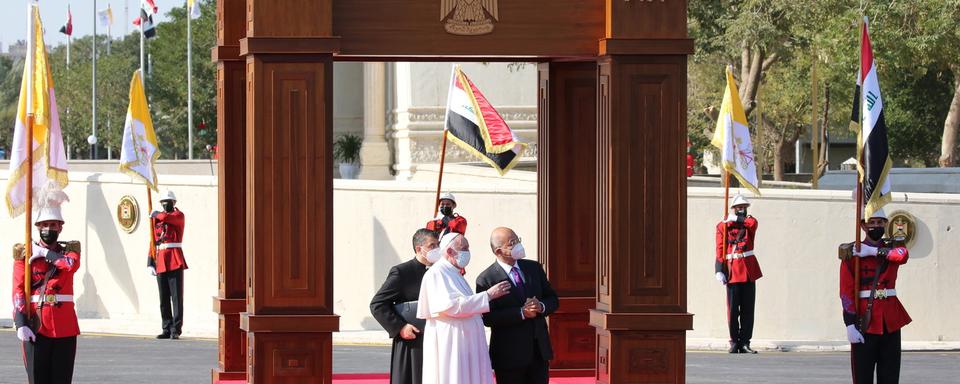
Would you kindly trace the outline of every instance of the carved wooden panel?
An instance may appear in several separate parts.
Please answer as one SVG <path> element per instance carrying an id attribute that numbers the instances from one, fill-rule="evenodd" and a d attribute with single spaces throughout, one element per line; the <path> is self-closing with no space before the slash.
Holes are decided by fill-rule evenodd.
<path id="1" fill-rule="evenodd" d="M 332 314 L 332 145 L 332 65 L 331 56 L 327 54 L 319 57 L 291 56 L 248 56 L 248 93 L 254 96 L 247 99 L 247 184 L 249 276 L 252 281 L 248 289 L 249 309 L 255 314 Z"/>
<path id="2" fill-rule="evenodd" d="M 609 116 L 608 126 L 600 126 L 610 134 L 601 132 L 602 144 L 609 152 L 609 156 L 601 156 L 609 168 L 601 177 L 600 192 L 611 199 L 600 208 L 607 218 L 601 219 L 600 228 L 610 228 L 608 233 L 601 231 L 601 243 L 608 244 L 609 249 L 602 249 L 600 264 L 610 276 L 610 296 L 598 295 L 598 308 L 614 312 L 686 312 L 685 237 L 685 179 L 683 175 L 683 147 L 686 135 L 685 113 L 686 60 L 684 56 L 647 57 L 631 56 L 614 56 L 601 59 L 601 79 L 609 71 L 611 105 L 600 110 Z"/>
<path id="3" fill-rule="evenodd" d="M 607 17 L 606 37 L 629 39 L 687 38 L 687 23 L 686 18 L 687 0 L 605 0 Z"/>
<path id="4" fill-rule="evenodd" d="M 539 248 L 550 282 L 560 297 L 560 309 L 548 319 L 555 357 L 551 364 L 551 369 L 594 369 L 593 358 L 595 344 L 595 331 L 588 323 L 588 311 L 593 305 L 596 288 L 595 232 L 591 229 L 596 221 L 595 210 L 596 97 L 596 62 L 540 63 L 539 141 L 541 145 L 538 160 Z"/>
<path id="5" fill-rule="evenodd" d="M 286 37 L 331 36 L 333 19 L 333 15 L 331 6 L 334 0 L 247 0 L 247 37 Z"/>
<path id="6" fill-rule="evenodd" d="M 610 283 L 611 269 L 611 245 L 610 241 L 611 231 L 609 226 L 611 218 L 610 185 L 611 153 L 608 149 L 611 144 L 610 112 L 610 66 L 601 62 L 598 68 L 597 144 L 600 149 L 596 154 L 597 163 L 596 190 L 597 214 L 596 234 L 597 264 L 596 268 L 597 284 L 597 309 L 609 310 L 611 302 L 611 287 Z"/>
<path id="7" fill-rule="evenodd" d="M 389 56 L 393 55 L 492 56 L 510 55 L 567 57 L 571 56 L 592 57 L 596 55 L 599 39 L 603 36 L 604 16 L 603 2 L 595 1 L 571 0 L 498 0 L 497 12 L 499 17 L 493 22 L 491 33 L 477 36 L 464 36 L 447 33 L 440 15 L 441 0 L 338 0 L 333 3 L 334 23 L 334 35 L 342 37 L 343 43 L 340 55 L 366 55 Z"/>
<path id="8" fill-rule="evenodd" d="M 313 383 L 331 383 L 332 369 L 332 356 L 329 352 L 332 348 L 332 337 L 330 333 L 250 333 L 248 337 L 249 361 L 247 372 L 250 383 L 290 384 Z"/>
<path id="9" fill-rule="evenodd" d="M 222 46 L 234 46 L 238 45 L 238 41 L 244 37 L 246 33 L 246 23 L 244 23 L 246 11 L 247 0 L 217 0 L 217 45 Z"/>
<path id="10" fill-rule="evenodd" d="M 671 332 L 617 331 L 610 332 L 608 365 L 609 381 L 600 381 L 606 383 L 628 384 L 635 383 L 683 383 L 685 379 L 685 336 L 683 331 Z"/>
<path id="11" fill-rule="evenodd" d="M 538 164 L 539 235 L 541 258 L 545 263 L 552 286 L 563 297 L 593 297 L 595 290 L 595 231 L 583 229 L 595 226 L 596 192 L 594 185 L 596 176 L 595 158 L 596 148 L 596 63 L 592 62 L 542 63 L 541 67 L 549 67 L 548 111 L 541 110 L 540 116 L 546 116 L 547 126 L 541 121 L 541 127 L 538 131 L 541 148 Z"/>
<path id="12" fill-rule="evenodd" d="M 246 188 L 245 107 L 246 100 L 244 63 L 240 61 L 223 61 L 218 64 L 217 79 L 217 92 L 219 101 L 217 131 L 219 227 L 219 295 L 223 298 L 245 298 L 246 260 L 245 242 L 246 228 L 246 208 L 244 204 L 236 204 L 231 202 L 245 201 Z"/>

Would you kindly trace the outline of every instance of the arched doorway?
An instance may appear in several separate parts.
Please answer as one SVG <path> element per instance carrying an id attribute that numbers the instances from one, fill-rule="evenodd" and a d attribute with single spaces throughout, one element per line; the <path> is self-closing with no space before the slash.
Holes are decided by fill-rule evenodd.
<path id="1" fill-rule="evenodd" d="M 686 198 L 683 156 L 686 139 L 686 61 L 694 46 L 686 33 L 686 1 L 660 0 L 480 0 L 482 17 L 465 21 L 449 11 L 463 5 L 457 0 L 218 0 L 218 41 L 212 57 L 218 64 L 220 251 L 220 290 L 213 307 L 220 315 L 220 363 L 212 378 L 245 378 L 252 383 L 330 383 L 332 334 L 338 330 L 338 318 L 333 310 L 332 135 L 332 63 L 339 60 L 523 60 L 540 62 L 539 141 L 539 249 L 551 279 L 562 298 L 561 311 L 549 319 L 557 355 L 554 368 L 593 371 L 599 383 L 684 382 L 685 331 L 692 328 L 692 315 L 686 312 Z"/>

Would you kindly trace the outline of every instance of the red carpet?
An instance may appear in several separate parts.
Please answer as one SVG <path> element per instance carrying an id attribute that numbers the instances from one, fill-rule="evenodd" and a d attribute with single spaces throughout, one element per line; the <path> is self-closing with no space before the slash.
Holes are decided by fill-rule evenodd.
<path id="1" fill-rule="evenodd" d="M 336 384 L 380 384 L 389 383 L 389 375 L 385 373 L 380 374 L 333 374 L 333 382 Z M 563 377 L 550 379 L 550 384 L 578 384 L 595 383 L 593 377 Z M 246 384 L 246 381 L 221 381 L 213 384 Z"/>

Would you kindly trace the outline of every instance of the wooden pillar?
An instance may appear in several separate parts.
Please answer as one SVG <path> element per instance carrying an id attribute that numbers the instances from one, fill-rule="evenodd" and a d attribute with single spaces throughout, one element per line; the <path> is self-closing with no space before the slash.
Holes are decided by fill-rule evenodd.
<path id="1" fill-rule="evenodd" d="M 606 0 L 607 19 L 606 38 L 601 40 L 598 59 L 597 216 L 597 285 L 596 308 L 590 311 L 590 324 L 597 328 L 597 366 L 596 379 L 598 383 L 685 383 L 685 332 L 692 328 L 692 314 L 687 313 L 686 286 L 686 193 L 684 166 L 684 153 L 686 138 L 686 55 L 692 52 L 692 41 L 686 38 L 686 1 L 632 1 Z"/>
<path id="2" fill-rule="evenodd" d="M 538 227 L 539 249 L 549 280 L 560 298 L 560 309 L 548 318 L 551 341 L 554 351 L 551 367 L 553 376 L 594 375 L 595 330 L 589 324 L 589 310 L 595 305 L 596 233 L 592 231 L 596 224 L 596 132 L 597 64 L 592 62 L 554 62 L 539 64 L 538 169 Z"/>
<path id="3" fill-rule="evenodd" d="M 247 311 L 241 315 L 241 328 L 247 332 L 247 379 L 249 383 L 330 383 L 332 371 L 332 333 L 338 330 L 340 318 L 333 313 L 332 142 L 332 55 L 338 48 L 338 40 L 332 37 L 332 1 L 247 0 L 247 37 L 241 40 L 241 54 L 246 58 L 247 164 L 246 185 L 248 278 Z"/>
<path id="4" fill-rule="evenodd" d="M 246 309 L 246 246 L 245 205 L 235 203 L 245 201 L 246 180 L 245 147 L 245 98 L 246 94 L 244 61 L 239 54 L 240 39 L 244 38 L 246 26 L 244 22 L 246 0 L 217 0 L 217 46 L 213 49 L 212 56 L 217 65 L 217 88 L 218 100 L 217 113 L 218 141 L 217 145 L 218 167 L 219 237 L 218 241 L 219 257 L 219 285 L 218 296 L 213 299 L 214 311 L 219 314 L 219 343 L 218 366 L 212 372 L 212 382 L 223 380 L 245 380 L 245 358 L 246 334 L 240 328 L 240 313 Z"/>

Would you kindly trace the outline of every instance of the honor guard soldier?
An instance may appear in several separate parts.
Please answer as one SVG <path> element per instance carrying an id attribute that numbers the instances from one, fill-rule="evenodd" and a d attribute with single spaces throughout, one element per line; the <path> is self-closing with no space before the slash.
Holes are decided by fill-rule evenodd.
<path id="1" fill-rule="evenodd" d="M 437 232 L 441 235 L 450 232 L 465 234 L 467 226 L 467 220 L 462 216 L 453 212 L 457 205 L 456 199 L 452 193 L 447 192 L 440 195 L 439 200 L 439 213 L 436 218 L 428 222 L 425 227 L 430 230 Z"/>
<path id="2" fill-rule="evenodd" d="M 80 243 L 76 241 L 62 242 L 58 240 L 64 223 L 59 204 L 49 203 L 39 210 L 35 225 L 39 233 L 39 241 L 32 244 L 31 254 L 27 254 L 23 244 L 14 245 L 13 290 L 14 321 L 17 331 L 17 336 L 23 344 L 23 356 L 28 379 L 31 384 L 58 384 L 71 383 L 76 353 L 77 337 L 80 333 L 74 305 L 73 277 L 80 265 Z M 25 294 L 25 263 L 29 263 L 31 275 L 31 293 Z"/>
<path id="3" fill-rule="evenodd" d="M 901 328 L 911 322 L 911 318 L 897 297 L 896 282 L 899 267 L 907 262 L 909 254 L 905 246 L 897 241 L 883 238 L 888 221 L 883 209 L 878 209 L 864 222 L 860 223 L 861 229 L 868 235 L 857 252 L 853 243 L 841 244 L 839 252 L 841 260 L 840 273 L 840 296 L 848 339 L 851 344 L 852 377 L 855 384 L 873 384 L 875 374 L 877 384 L 894 384 L 899 382 L 901 355 Z M 859 259 L 859 287 L 856 281 L 856 259 Z"/>
<path id="4" fill-rule="evenodd" d="M 753 331 L 756 290 L 755 281 L 763 276 L 754 252 L 754 244 L 758 223 L 754 217 L 746 214 L 750 203 L 744 196 L 739 194 L 734 197 L 731 210 L 734 212 L 716 226 L 716 251 L 715 268 L 717 281 L 726 286 L 730 343 L 729 353 L 757 353 L 750 346 Z"/>
<path id="5" fill-rule="evenodd" d="M 148 256 L 148 271 L 157 278 L 160 301 L 160 307 L 162 319 L 162 333 L 157 336 L 158 339 L 178 339 L 182 332 L 183 318 L 183 272 L 187 267 L 182 249 L 182 242 L 185 224 L 184 214 L 175 207 L 176 197 L 172 191 L 166 189 L 161 196 L 160 202 L 164 211 L 154 211 L 151 215 L 153 223 L 155 246 L 155 257 Z"/>

